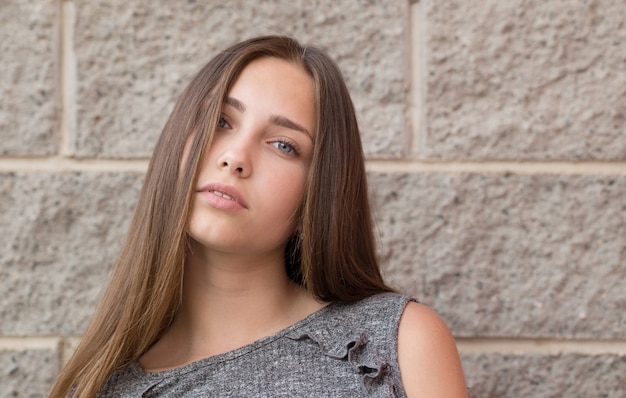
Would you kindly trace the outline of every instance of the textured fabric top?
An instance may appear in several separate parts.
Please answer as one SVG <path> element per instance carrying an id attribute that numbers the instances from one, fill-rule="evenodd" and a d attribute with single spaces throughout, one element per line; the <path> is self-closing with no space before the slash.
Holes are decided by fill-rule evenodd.
<path id="1" fill-rule="evenodd" d="M 406 397 L 401 383 L 397 358 L 397 336 L 400 317 L 410 297 L 393 293 L 386 293 L 373 296 L 354 303 L 333 303 L 302 320 L 274 334 L 232 351 L 203 359 L 181 367 L 159 372 L 145 372 L 138 363 L 134 363 L 112 375 L 99 392 L 98 397 L 322 397 Z"/>

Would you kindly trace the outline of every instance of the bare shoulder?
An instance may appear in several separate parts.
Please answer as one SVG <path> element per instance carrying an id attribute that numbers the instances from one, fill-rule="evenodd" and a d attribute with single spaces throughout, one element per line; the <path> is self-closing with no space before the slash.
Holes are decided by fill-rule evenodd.
<path id="1" fill-rule="evenodd" d="M 398 359 L 403 386 L 409 398 L 420 396 L 455 397 L 467 397 L 468 395 L 460 360 L 454 339 L 446 324 L 434 311 L 423 305 L 411 302 L 406 307 L 401 317 L 398 334 Z"/>

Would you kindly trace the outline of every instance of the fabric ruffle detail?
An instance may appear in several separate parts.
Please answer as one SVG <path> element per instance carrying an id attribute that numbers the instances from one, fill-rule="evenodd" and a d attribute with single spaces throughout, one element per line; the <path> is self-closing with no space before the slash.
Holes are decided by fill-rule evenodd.
<path id="1" fill-rule="evenodd" d="M 317 343 L 324 355 L 339 360 L 347 360 L 361 377 L 364 395 L 371 397 L 396 397 L 396 387 L 390 373 L 390 369 L 385 355 L 374 348 L 369 342 L 366 333 L 355 333 L 342 335 L 333 330 L 333 339 L 327 330 L 301 331 L 287 335 L 288 338 L 299 341 L 309 339 Z"/>

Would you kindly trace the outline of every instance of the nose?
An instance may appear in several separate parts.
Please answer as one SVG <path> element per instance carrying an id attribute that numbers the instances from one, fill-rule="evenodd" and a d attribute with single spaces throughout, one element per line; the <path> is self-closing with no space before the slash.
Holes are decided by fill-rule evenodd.
<path id="1" fill-rule="evenodd" d="M 225 150 L 217 159 L 217 167 L 222 170 L 243 178 L 248 177 L 252 171 L 252 166 L 249 157 L 249 148 L 245 145 L 235 145 Z"/>

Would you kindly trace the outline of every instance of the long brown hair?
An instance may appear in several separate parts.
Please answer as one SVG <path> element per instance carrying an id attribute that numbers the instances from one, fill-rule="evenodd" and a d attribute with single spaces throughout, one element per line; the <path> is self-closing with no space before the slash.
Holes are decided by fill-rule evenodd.
<path id="1" fill-rule="evenodd" d="M 53 387 L 50 397 L 65 397 L 72 389 L 74 398 L 93 396 L 112 373 L 138 359 L 162 334 L 171 323 L 181 303 L 183 272 L 188 243 L 187 226 L 193 186 L 202 154 L 210 144 L 221 110 L 222 102 L 238 75 L 249 62 L 259 57 L 277 57 L 300 65 L 312 76 L 316 92 L 317 128 L 312 161 L 301 207 L 297 232 L 288 242 L 285 256 L 287 271 L 291 278 L 302 285 L 316 298 L 325 301 L 354 301 L 391 289 L 383 282 L 377 261 L 361 142 L 353 105 L 339 68 L 325 52 L 315 47 L 305 47 L 289 37 L 264 36 L 238 43 L 220 53 L 201 69 L 181 95 L 157 142 L 125 241 L 99 305 L 79 345 Z M 189 139 L 191 143 L 185 162 L 181 162 L 184 146 Z"/>

